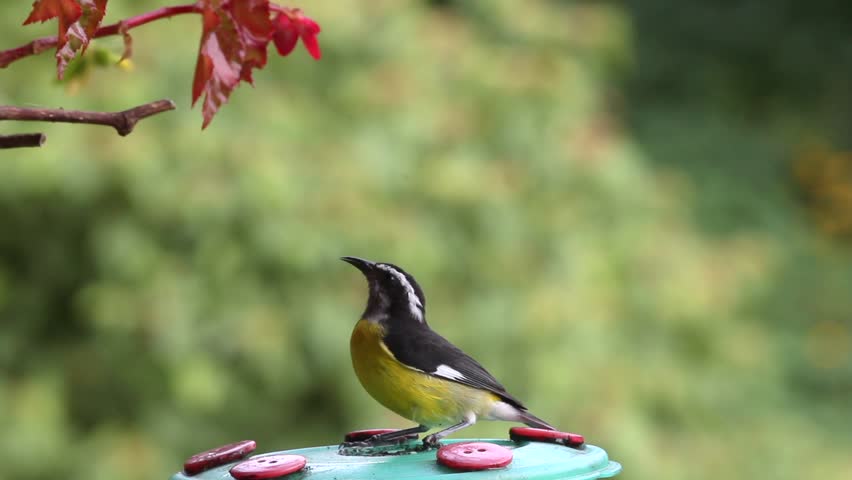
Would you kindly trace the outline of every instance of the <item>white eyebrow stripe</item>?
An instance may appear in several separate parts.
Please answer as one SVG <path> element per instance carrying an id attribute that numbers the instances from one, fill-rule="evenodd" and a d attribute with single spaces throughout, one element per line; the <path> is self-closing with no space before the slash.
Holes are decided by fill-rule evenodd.
<path id="1" fill-rule="evenodd" d="M 409 301 L 409 308 L 413 316 L 422 322 L 423 320 L 423 306 L 413 287 L 403 274 L 391 266 L 384 264 L 377 264 L 377 268 L 385 271 L 391 274 L 398 280 L 405 290 Z"/>
<path id="2" fill-rule="evenodd" d="M 447 365 L 441 364 L 435 370 L 432 374 L 453 380 L 465 380 L 466 378 L 462 373 Z"/>

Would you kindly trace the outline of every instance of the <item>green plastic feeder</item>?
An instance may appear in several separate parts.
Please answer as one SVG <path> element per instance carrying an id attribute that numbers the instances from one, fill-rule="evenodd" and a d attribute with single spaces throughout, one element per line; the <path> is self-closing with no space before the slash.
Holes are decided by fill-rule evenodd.
<path id="1" fill-rule="evenodd" d="M 255 449 L 254 441 L 239 442 L 193 456 L 184 464 L 184 471 L 174 474 L 170 480 L 261 480 L 271 478 L 281 478 L 285 480 L 357 480 L 433 479 L 447 474 L 458 480 L 497 478 L 504 480 L 520 479 L 531 480 L 588 480 L 613 477 L 621 471 L 621 464 L 610 460 L 603 448 L 583 443 L 582 437 L 576 435 L 567 440 L 549 438 L 531 439 L 513 431 L 511 440 L 498 439 L 476 440 L 444 440 L 439 448 L 425 448 L 418 440 L 410 439 L 392 447 L 367 448 L 363 450 L 341 448 L 337 445 L 298 449 L 247 456 Z M 580 444 L 572 443 L 578 437 Z"/>

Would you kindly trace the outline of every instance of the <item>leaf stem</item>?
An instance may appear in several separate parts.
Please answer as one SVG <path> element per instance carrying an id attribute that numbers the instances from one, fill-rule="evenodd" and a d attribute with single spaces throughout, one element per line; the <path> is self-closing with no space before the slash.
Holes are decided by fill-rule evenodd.
<path id="1" fill-rule="evenodd" d="M 198 3 L 191 4 L 163 7 L 111 24 L 99 27 L 92 38 L 116 35 L 122 32 L 122 27 L 125 31 L 160 19 L 188 13 L 200 13 L 202 10 Z M 5 68 L 16 60 L 40 53 L 46 50 L 57 46 L 58 42 L 57 35 L 39 38 L 21 46 L 0 52 L 0 68 Z"/>

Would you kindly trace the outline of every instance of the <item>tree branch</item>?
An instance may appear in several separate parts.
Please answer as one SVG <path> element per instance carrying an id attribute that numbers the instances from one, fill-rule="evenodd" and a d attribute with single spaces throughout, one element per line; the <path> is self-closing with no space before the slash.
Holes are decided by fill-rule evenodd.
<path id="1" fill-rule="evenodd" d="M 112 126 L 120 136 L 125 136 L 132 132 L 137 122 L 152 115 L 175 109 L 174 101 L 163 99 L 138 106 L 127 110 L 116 112 L 101 112 L 40 108 L 26 108 L 10 106 L 0 106 L 0 120 L 29 121 L 41 121 L 71 123 L 80 123 Z M 18 146 L 39 146 L 44 141 L 43 134 L 41 142 L 37 145 L 33 144 L 35 136 L 42 134 L 27 134 L 26 139 L 11 140 L 14 135 L 4 137 L 4 141 L 0 145 L 4 145 L 12 142 L 12 146 L 4 146 L 0 148 L 14 148 Z M 30 142 L 25 145 L 18 145 L 13 142 Z"/>
<path id="2" fill-rule="evenodd" d="M 46 139 L 45 135 L 41 133 L 28 134 L 0 135 L 0 149 L 30 147 L 40 147 Z"/>
<path id="3" fill-rule="evenodd" d="M 164 7 L 111 24 L 99 27 L 93 36 L 93 38 L 115 35 L 162 18 L 166 18 L 181 14 L 194 13 L 201 13 L 201 7 L 196 4 L 183 5 Z M 0 52 L 0 68 L 4 68 L 19 59 L 36 54 L 57 46 L 58 42 L 57 36 L 50 36 L 37 39 L 21 46 Z"/>

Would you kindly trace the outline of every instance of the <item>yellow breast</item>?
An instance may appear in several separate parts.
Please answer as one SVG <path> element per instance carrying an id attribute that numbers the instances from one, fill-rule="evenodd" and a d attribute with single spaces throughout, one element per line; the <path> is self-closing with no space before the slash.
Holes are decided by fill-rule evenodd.
<path id="1" fill-rule="evenodd" d="M 397 361 L 381 340 L 384 335 L 384 329 L 378 323 L 362 319 L 356 325 L 350 341 L 350 347 L 353 364 L 356 374 L 363 386 L 372 397 L 387 408 L 404 417 L 423 425 L 434 427 L 451 425 L 459 422 L 468 412 L 480 416 L 488 415 L 498 397 L 490 392 L 469 387 L 452 381 L 440 379 L 405 366 Z"/>

